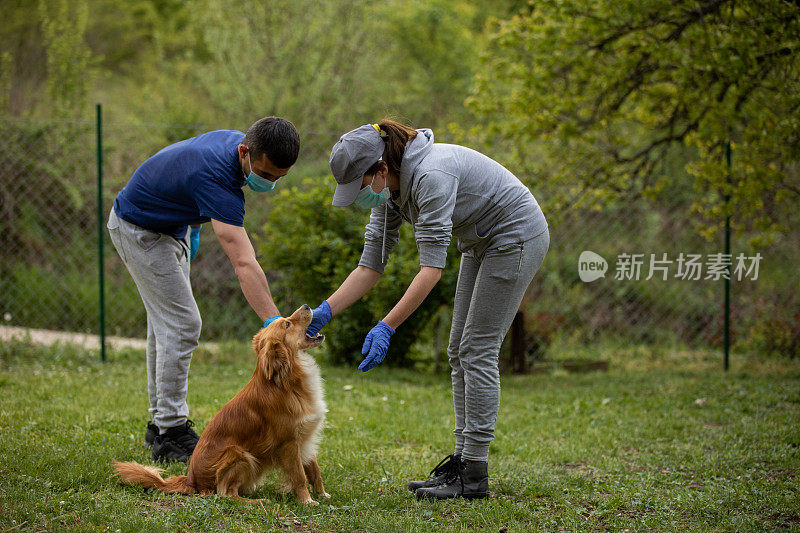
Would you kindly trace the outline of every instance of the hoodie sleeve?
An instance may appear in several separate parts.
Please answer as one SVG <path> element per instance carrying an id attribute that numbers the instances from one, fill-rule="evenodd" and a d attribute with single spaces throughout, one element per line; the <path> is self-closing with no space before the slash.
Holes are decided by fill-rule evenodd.
<path id="1" fill-rule="evenodd" d="M 419 211 L 418 219 L 414 227 L 416 240 L 420 257 L 420 266 L 426 266 L 444 268 L 446 263 L 447 251 L 452 235 L 452 217 L 455 206 L 458 187 L 458 179 L 455 175 L 439 170 L 434 170 L 420 177 L 413 195 Z"/>
<path id="2" fill-rule="evenodd" d="M 392 249 L 399 241 L 399 228 L 402 223 L 402 218 L 399 213 L 385 205 L 371 209 L 370 221 L 365 228 L 364 246 L 359 265 L 368 267 L 382 274 L 388 261 L 389 255 Z"/>

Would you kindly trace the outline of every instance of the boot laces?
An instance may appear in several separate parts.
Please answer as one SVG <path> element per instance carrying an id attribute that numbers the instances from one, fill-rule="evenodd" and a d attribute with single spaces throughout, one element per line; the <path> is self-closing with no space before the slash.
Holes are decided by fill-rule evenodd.
<path id="1" fill-rule="evenodd" d="M 447 456 L 438 464 L 433 468 L 429 474 L 429 477 L 437 477 L 452 471 L 457 470 L 455 460 L 456 462 L 455 456 L 452 454 Z"/>
<path id="2" fill-rule="evenodd" d="M 193 421 L 187 419 L 186 425 L 181 428 L 182 432 L 174 440 L 179 445 L 187 451 L 190 451 L 194 446 L 198 439 L 196 432 L 192 429 L 194 425 Z"/>

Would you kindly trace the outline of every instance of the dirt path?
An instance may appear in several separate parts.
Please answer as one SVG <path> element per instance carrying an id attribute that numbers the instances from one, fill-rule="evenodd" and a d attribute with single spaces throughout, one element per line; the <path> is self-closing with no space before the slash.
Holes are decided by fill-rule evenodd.
<path id="1" fill-rule="evenodd" d="M 8 341 L 13 339 L 28 340 L 35 343 L 49 346 L 57 343 L 72 344 L 94 350 L 99 349 L 100 340 L 98 335 L 79 333 L 5 326 L 0 326 L 0 341 Z M 106 336 L 107 348 L 120 348 L 129 347 L 139 349 L 146 349 L 146 343 L 144 339 L 113 337 Z"/>
<path id="2" fill-rule="evenodd" d="M 38 344 L 49 346 L 60 343 L 65 344 L 70 344 L 92 350 L 99 350 L 100 344 L 99 335 L 60 331 L 38 329 L 10 326 L 0 326 L 0 343 L 16 339 L 24 341 L 28 341 Z M 106 345 L 108 349 L 132 348 L 146 350 L 146 339 L 106 336 Z M 201 346 L 208 350 L 217 350 L 218 344 L 214 342 L 201 342 Z"/>

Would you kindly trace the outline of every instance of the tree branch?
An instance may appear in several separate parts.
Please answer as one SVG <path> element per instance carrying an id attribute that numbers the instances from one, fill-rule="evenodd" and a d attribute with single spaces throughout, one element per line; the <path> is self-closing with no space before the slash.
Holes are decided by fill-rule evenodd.
<path id="1" fill-rule="evenodd" d="M 705 16 L 720 10 L 722 6 L 732 0 L 712 0 L 694 9 L 688 11 L 689 16 L 680 23 L 678 25 L 672 32 L 663 39 L 663 42 L 670 42 L 678 39 L 687 28 L 694 23 L 702 20 Z"/>

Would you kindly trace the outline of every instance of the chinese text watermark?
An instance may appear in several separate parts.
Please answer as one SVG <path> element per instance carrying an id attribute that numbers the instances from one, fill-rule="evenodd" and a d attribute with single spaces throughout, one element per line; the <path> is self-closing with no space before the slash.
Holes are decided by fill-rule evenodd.
<path id="1" fill-rule="evenodd" d="M 617 256 L 614 266 L 614 280 L 649 280 L 653 279 L 708 280 L 734 279 L 738 281 L 747 280 L 757 280 L 762 257 L 760 253 L 750 256 L 740 253 L 734 257 L 730 254 L 718 253 L 704 254 L 681 253 L 675 258 L 670 258 L 667 253 L 658 254 L 636 254 L 622 253 Z M 580 254 L 578 262 L 578 271 L 581 280 L 588 283 L 604 277 L 609 268 L 608 262 L 597 253 L 587 250 Z"/>

